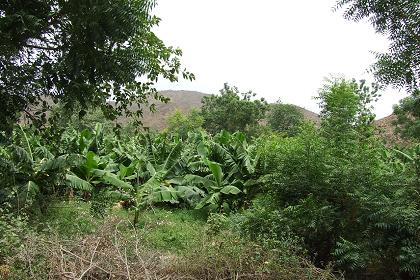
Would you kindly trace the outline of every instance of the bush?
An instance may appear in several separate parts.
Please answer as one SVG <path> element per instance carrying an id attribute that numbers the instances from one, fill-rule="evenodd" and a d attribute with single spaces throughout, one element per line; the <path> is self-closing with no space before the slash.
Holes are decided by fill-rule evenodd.
<path id="1" fill-rule="evenodd" d="M 24 242 L 27 235 L 33 231 L 28 225 L 28 219 L 26 215 L 22 213 L 18 214 L 10 211 L 11 207 L 7 204 L 3 204 L 0 210 L 0 280 L 2 275 L 8 274 L 10 261 L 10 257 L 14 256 L 20 250 L 22 245 Z"/>
<path id="2" fill-rule="evenodd" d="M 262 163 L 259 167 L 260 172 L 265 174 L 264 179 L 267 195 L 262 198 L 262 203 L 255 205 L 249 212 L 244 228 L 253 236 L 263 235 L 280 241 L 287 233 L 302 238 L 304 247 L 317 265 L 324 267 L 332 262 L 337 268 L 345 271 L 348 278 L 375 277 L 379 279 L 414 278 L 419 275 L 419 243 L 420 199 L 418 191 L 420 148 L 404 151 L 389 150 L 382 146 L 371 134 L 370 118 L 366 103 L 369 98 L 366 90 L 352 82 L 340 81 L 324 89 L 322 96 L 324 109 L 322 126 L 319 131 L 309 126 L 304 126 L 302 132 L 296 137 L 284 138 L 273 136 L 260 139 L 258 145 Z"/>

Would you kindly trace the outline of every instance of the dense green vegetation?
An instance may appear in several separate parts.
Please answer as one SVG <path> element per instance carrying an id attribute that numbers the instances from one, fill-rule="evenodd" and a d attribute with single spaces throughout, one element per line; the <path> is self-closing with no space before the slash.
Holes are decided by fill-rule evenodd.
<path id="1" fill-rule="evenodd" d="M 237 88 L 225 84 L 219 95 L 204 97 L 202 108 L 185 114 L 177 110 L 168 120 L 167 129 L 160 131 L 142 130 L 136 121 L 119 128 L 112 122 L 117 114 L 141 115 L 141 106 L 134 110 L 130 105 L 148 105 L 148 94 L 163 101 L 153 86 L 160 76 L 174 82 L 180 74 L 189 80 L 195 77 L 181 68 L 179 58 L 181 51 L 164 45 L 151 30 L 160 20 L 149 14 L 156 1 L 85 1 L 35 0 L 31 1 L 7 1 L 0 4 L 0 233 L 0 279 L 355 279 L 420 279 L 420 172 L 418 58 L 418 4 L 413 1 L 396 1 L 400 4 L 389 11 L 389 2 L 380 0 L 369 1 L 341 0 L 336 7 L 348 6 L 344 16 L 356 20 L 369 17 L 378 31 L 389 35 L 392 43 L 388 54 L 379 55 L 374 68 L 377 79 L 384 84 L 408 88 L 412 94 L 395 107 L 399 132 L 408 140 L 405 146 L 386 146 L 375 134 L 371 102 L 378 98 L 379 85 L 336 78 L 325 83 L 317 98 L 321 111 L 321 126 L 305 121 L 295 107 L 281 103 L 270 105 L 263 99 L 257 100 L 252 92 L 241 93 Z M 22 115 L 28 115 L 30 122 L 20 122 Z"/>
<path id="2" fill-rule="evenodd" d="M 419 65 L 420 65 L 419 35 L 420 17 L 420 10 L 418 1 L 404 0 L 389 1 L 385 0 L 337 0 L 336 9 L 345 8 L 344 18 L 356 21 L 366 18 L 370 21 L 377 32 L 387 36 L 390 42 L 387 53 L 377 53 L 377 62 L 371 67 L 378 81 L 386 85 L 392 85 L 400 88 L 405 87 L 412 93 L 419 91 L 420 87 Z"/>
<path id="3" fill-rule="evenodd" d="M 272 105 L 267 117 L 268 124 L 272 130 L 282 133 L 285 133 L 290 136 L 295 135 L 299 130 L 299 126 L 303 123 L 304 119 L 303 115 L 297 108 L 297 107 L 290 104 L 282 104 L 279 100 L 277 103 Z"/>
<path id="4" fill-rule="evenodd" d="M 3 1 L 0 5 L 0 96 L 2 101 L 0 105 L 0 130 L 10 130 L 11 126 L 17 121 L 22 113 L 40 126 L 44 125 L 46 118 L 45 112 L 50 107 L 51 103 L 61 101 L 69 111 L 77 111 L 82 116 L 90 107 L 100 107 L 106 116 L 112 119 L 122 112 L 134 117 L 142 115 L 141 105 L 147 103 L 147 97 L 152 96 L 159 100 L 166 101 L 154 88 L 155 83 L 160 77 L 175 82 L 180 74 L 186 79 L 193 79 L 194 75 L 181 68 L 180 60 L 181 50 L 166 46 L 151 30 L 160 22 L 159 18 L 152 16 L 151 11 L 156 4 L 155 0 L 81 1 L 43 0 L 31 0 L 29 1 Z M 44 109 L 37 114 L 29 109 L 35 105 Z M 114 108 L 104 101 L 112 97 L 115 102 Z M 134 111 L 128 108 L 134 104 L 139 105 L 138 110 Z"/>
<path id="5" fill-rule="evenodd" d="M 195 258 L 193 248 L 199 248 L 206 254 L 214 253 L 220 274 L 245 273 L 234 258 L 250 258 L 250 265 L 262 279 L 284 278 L 288 266 L 302 267 L 292 278 L 303 278 L 312 269 L 309 260 L 318 267 L 334 270 L 337 277 L 342 273 L 349 279 L 368 277 L 381 279 L 414 278 L 419 275 L 420 259 L 419 220 L 420 145 L 403 148 L 387 148 L 374 136 L 369 103 L 376 94 L 362 82 L 335 80 L 326 84 L 319 96 L 322 113 L 321 128 L 304 122 L 293 135 L 267 131 L 259 137 L 250 138 L 241 132 L 230 133 L 223 130 L 213 135 L 188 123 L 177 132 L 176 119 L 183 118 L 180 112 L 172 121 L 171 130 L 166 132 L 137 132 L 127 129 L 118 135 L 98 123 L 87 124 L 87 128 L 79 130 L 80 125 L 70 125 L 56 142 L 34 133 L 33 128 L 15 127 L 12 139 L 1 147 L 1 198 L 2 208 L 1 261 L 11 267 L 12 273 L 28 273 L 13 256 L 21 254 L 28 244 L 28 235 L 40 238 L 48 231 L 55 230 L 59 236 L 69 238 L 75 242 L 89 234 L 94 236 L 106 223 L 118 220 L 118 228 L 127 223 L 126 231 L 139 234 L 147 241 L 144 249 L 169 252 L 183 259 Z M 154 208 L 161 208 L 178 213 L 167 221 L 169 228 L 158 226 L 152 234 L 141 229 L 150 223 L 159 223 L 160 218 L 149 218 Z M 263 268 L 258 258 L 245 252 L 253 244 L 263 247 L 265 261 L 279 264 Z M 223 257 L 212 250 L 216 249 L 196 242 L 238 242 L 244 246 L 223 247 Z M 57 201 L 69 201 L 69 213 L 49 214 L 57 207 Z M 203 229 L 209 234 L 224 232 L 213 241 L 203 240 Z M 76 202 L 84 209 L 80 220 L 67 217 L 79 213 Z M 200 257 L 190 268 L 202 270 L 197 267 L 207 260 Z M 182 223 L 189 221 L 188 229 L 180 229 L 179 218 Z M 324 271 L 319 277 L 327 277 L 328 271 Z M 134 242 L 128 236 L 124 242 Z"/>
<path id="6" fill-rule="evenodd" d="M 220 90 L 220 95 L 211 95 L 213 96 L 203 98 L 202 114 L 204 118 L 204 122 L 203 127 L 208 131 L 212 133 L 216 133 L 221 130 L 225 130 L 230 132 L 241 131 L 251 131 L 257 126 L 259 121 L 263 119 L 266 111 L 267 111 L 267 102 L 263 99 L 257 100 L 253 100 L 250 98 L 255 97 L 256 94 L 251 91 L 247 92 L 240 92 L 237 87 L 231 87 L 227 84 L 225 84 L 223 89 Z"/>

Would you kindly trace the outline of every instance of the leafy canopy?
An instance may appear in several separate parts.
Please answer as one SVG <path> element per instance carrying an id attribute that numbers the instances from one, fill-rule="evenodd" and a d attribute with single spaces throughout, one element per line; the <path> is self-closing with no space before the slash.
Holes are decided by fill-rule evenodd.
<path id="1" fill-rule="evenodd" d="M 323 132 L 331 139 L 338 141 L 337 144 L 345 144 L 350 140 L 361 135 L 370 136 L 373 131 L 371 125 L 375 117 L 372 111 L 373 107 L 370 103 L 378 99 L 378 84 L 372 84 L 370 88 L 363 79 L 358 84 L 355 80 L 335 79 L 326 82 L 324 87 L 320 90 L 319 95 L 316 99 L 320 100 L 319 105 L 321 109 L 321 114 Z"/>
<path id="2" fill-rule="evenodd" d="M 181 111 L 177 110 L 167 119 L 168 131 L 173 133 L 177 133 L 180 137 L 184 139 L 188 136 L 188 132 L 196 131 L 201 129 L 204 121 L 203 117 L 200 112 L 200 111 L 196 109 L 192 109 L 189 113 L 185 114 Z"/>
<path id="3" fill-rule="evenodd" d="M 268 115 L 268 123 L 271 128 L 276 131 L 281 132 L 287 133 L 289 136 L 297 134 L 297 128 L 304 122 L 304 117 L 302 113 L 298 110 L 296 106 L 289 104 L 282 104 L 279 100 L 277 103 L 272 105 L 270 111 Z"/>
<path id="4" fill-rule="evenodd" d="M 344 17 L 351 20 L 359 21 L 367 17 L 377 32 L 386 35 L 390 42 L 388 52 L 383 54 L 377 54 L 377 62 L 371 67 L 378 81 L 383 84 L 395 86 L 399 88 L 405 87 L 412 92 L 418 91 L 420 87 L 420 8 L 419 1 L 415 0 L 397 0 L 393 1 L 385 0 L 338 0 L 336 9 L 346 7 Z"/>
<path id="5" fill-rule="evenodd" d="M 0 130 L 7 130 L 19 117 L 18 113 L 23 111 L 34 120 L 45 118 L 45 114 L 34 115 L 32 106 L 42 102 L 43 108 L 47 107 L 48 103 L 62 101 L 70 111 L 78 103 L 82 106 L 81 115 L 85 114 L 83 109 L 100 106 L 107 117 L 112 118 L 121 113 L 140 116 L 142 109 L 130 113 L 129 106 L 147 103 L 147 95 L 151 95 L 160 100 L 166 100 L 152 87 L 160 76 L 171 81 L 176 81 L 181 71 L 180 59 L 181 50 L 166 46 L 151 30 L 159 23 L 159 18 L 150 15 L 155 4 L 155 0 L 124 0 L 108 1 L 104 0 L 92 1 L 35 0 L 19 1 L 2 1 L 0 5 L 0 100 Z M 194 79 L 193 75 L 183 70 L 183 78 Z M 112 98 L 118 111 L 104 101 Z"/>
<path id="6" fill-rule="evenodd" d="M 204 118 L 204 128 L 211 133 L 216 133 L 221 130 L 225 130 L 230 132 L 241 131 L 245 131 L 249 128 L 257 125 L 260 120 L 264 118 L 267 107 L 267 102 L 262 98 L 259 100 L 251 100 L 256 94 L 251 91 L 242 93 L 240 93 L 237 87 L 231 87 L 225 82 L 224 88 L 220 90 L 220 95 L 213 95 L 203 98 L 202 114 Z"/>

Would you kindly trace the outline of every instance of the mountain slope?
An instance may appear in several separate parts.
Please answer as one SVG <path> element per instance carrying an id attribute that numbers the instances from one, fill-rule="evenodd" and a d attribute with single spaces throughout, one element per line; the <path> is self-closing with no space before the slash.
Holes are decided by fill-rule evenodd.
<path id="1" fill-rule="evenodd" d="M 188 112 L 195 108 L 201 108 L 202 104 L 201 101 L 204 96 L 209 96 L 211 95 L 195 91 L 186 91 L 182 90 L 178 91 L 168 90 L 159 92 L 164 96 L 172 99 L 167 103 L 156 103 L 156 112 L 152 113 L 145 108 L 144 113 L 143 123 L 145 127 L 147 127 L 159 130 L 165 128 L 166 124 L 167 118 L 177 110 L 184 112 Z M 295 105 L 299 111 L 301 111 L 305 119 L 313 122 L 317 125 L 319 125 L 320 121 L 319 115 L 313 112 L 303 108 Z M 123 123 L 129 120 L 122 118 L 120 119 Z"/>
<path id="2" fill-rule="evenodd" d="M 172 99 L 167 103 L 157 103 L 156 106 L 157 111 L 152 114 L 149 110 L 145 110 L 143 120 L 144 126 L 159 130 L 165 128 L 167 119 L 175 110 L 179 110 L 183 112 L 188 112 L 195 108 L 200 108 L 202 105 L 201 101 L 204 96 L 210 96 L 210 94 L 194 91 L 187 91 L 181 90 L 179 91 L 168 90 L 159 92 L 163 95 Z M 404 143 L 399 136 L 395 134 L 395 128 L 392 122 L 396 119 L 396 115 L 391 115 L 375 121 L 374 124 L 377 129 L 377 134 L 389 144 Z M 314 122 L 319 127 L 321 121 L 319 115 L 311 111 L 296 105 L 294 106 L 304 115 L 305 120 Z"/>

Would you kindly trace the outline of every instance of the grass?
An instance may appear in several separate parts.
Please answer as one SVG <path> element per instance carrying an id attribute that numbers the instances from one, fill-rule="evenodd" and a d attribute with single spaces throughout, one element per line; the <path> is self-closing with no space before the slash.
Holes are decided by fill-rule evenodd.
<path id="1" fill-rule="evenodd" d="M 167 251 L 171 253 L 181 253 L 187 251 L 192 247 L 197 246 L 205 232 L 205 220 L 193 211 L 179 209 L 173 210 L 155 209 L 143 212 L 140 217 L 139 229 L 142 236 L 145 246 L 154 249 Z"/>
<path id="2" fill-rule="evenodd" d="M 137 229 L 142 237 L 142 241 L 145 247 L 176 253 L 185 251 L 199 241 L 205 232 L 206 219 L 205 214 L 197 210 L 151 208 L 141 212 Z M 52 231 L 58 234 L 61 238 L 72 239 L 94 233 L 108 219 L 115 218 L 124 222 L 118 226 L 122 233 L 126 232 L 134 226 L 130 222 L 134 213 L 118 208 L 111 208 L 103 219 L 92 216 L 89 203 L 77 201 L 65 201 L 63 202 L 58 202 L 49 207 L 46 215 L 38 217 L 32 224 L 37 225 L 38 231 Z"/>
<path id="3" fill-rule="evenodd" d="M 16 255 L 1 269 L 9 271 L 7 280 L 18 279 L 145 279 L 336 279 L 330 272 L 318 269 L 295 253 L 292 249 L 272 250 L 244 238 L 227 227 L 228 220 L 225 216 L 213 215 L 207 220 L 203 212 L 191 210 L 156 208 L 146 210 L 141 213 L 139 224 L 135 229 L 131 222 L 133 214 L 121 209 L 111 209 L 103 219 L 95 218 L 90 214 L 90 205 L 83 202 L 72 201 L 56 203 L 49 208 L 46 215 L 31 223 L 38 225 L 37 232 L 28 235 L 21 247 L 16 250 Z M 283 244 L 282 248 L 287 248 L 287 244 Z"/>

